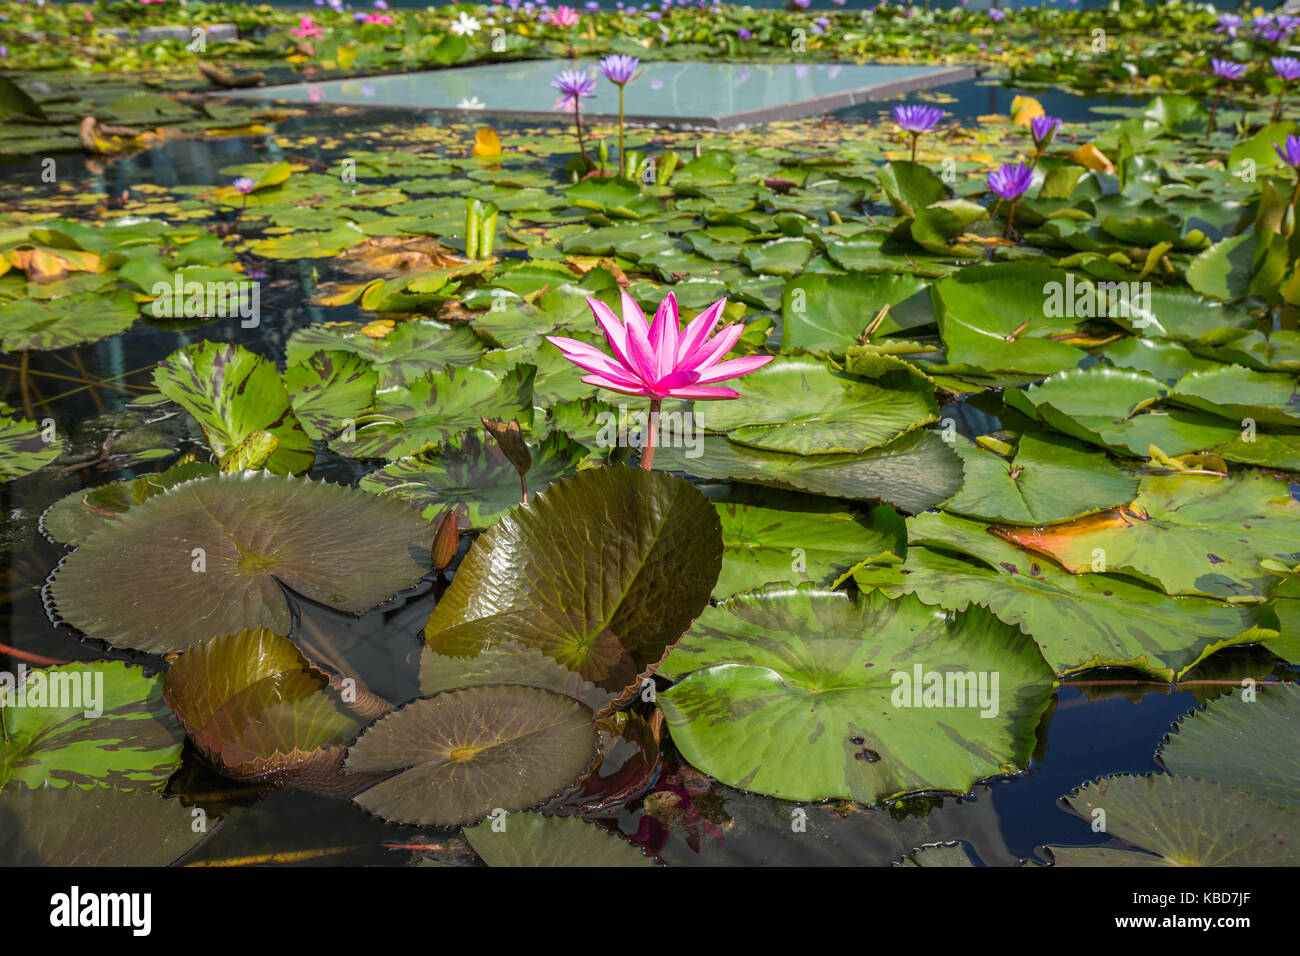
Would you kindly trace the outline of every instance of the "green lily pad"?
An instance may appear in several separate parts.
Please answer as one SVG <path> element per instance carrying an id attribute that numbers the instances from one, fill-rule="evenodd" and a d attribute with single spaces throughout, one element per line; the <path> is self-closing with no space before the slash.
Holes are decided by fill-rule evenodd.
<path id="1" fill-rule="evenodd" d="M 966 847 L 960 843 L 947 843 L 919 847 L 907 854 L 899 861 L 892 863 L 897 867 L 943 867 L 972 868 L 976 865 Z"/>
<path id="2" fill-rule="evenodd" d="M 139 309 L 128 291 L 118 291 L 107 295 L 92 292 L 49 300 L 23 299 L 0 306 L 0 349 L 5 351 L 52 350 L 99 340 L 130 328 L 139 316 Z"/>
<path id="3" fill-rule="evenodd" d="M 481 427 L 481 418 L 519 419 L 523 425 L 531 422 L 533 366 L 522 365 L 503 371 L 495 371 L 479 367 L 449 367 L 413 381 L 406 386 L 378 390 L 373 408 L 355 420 L 355 434 L 342 430 L 342 422 L 321 421 L 342 433 L 330 443 L 330 448 L 349 457 L 397 459 L 429 449 L 464 431 Z"/>
<path id="4" fill-rule="evenodd" d="M 1069 435 L 1127 456 L 1146 457 L 1152 444 L 1171 456 L 1194 451 L 1217 448 L 1241 438 L 1241 430 L 1220 419 L 1197 412 L 1178 410 L 1144 410 L 1165 396 L 1166 390 L 1160 382 L 1144 373 L 1101 367 L 1063 372 L 1027 389 L 1009 389 L 1004 393 L 1008 404 Z"/>
<path id="5" fill-rule="evenodd" d="M 349 221 L 324 231 L 304 231 L 266 238 L 253 243 L 249 251 L 253 254 L 264 258 L 279 259 L 331 258 L 364 241 L 368 236 L 354 223 Z"/>
<path id="6" fill-rule="evenodd" d="M 313 443 L 291 410 L 290 398 L 273 363 L 235 344 L 206 342 L 178 349 L 159 363 L 154 373 L 154 384 L 162 393 L 185 408 L 199 423 L 212 451 L 220 460 L 260 432 L 270 433 L 277 442 L 264 467 L 275 473 L 297 474 L 310 469 L 315 457 Z"/>
<path id="7" fill-rule="evenodd" d="M 1190 371 L 1201 371 L 1219 367 L 1220 363 L 1194 354 L 1184 345 L 1163 340 L 1130 336 L 1105 349 L 1105 358 L 1114 366 L 1143 373 L 1165 382 L 1177 380 Z"/>
<path id="8" fill-rule="evenodd" d="M 1175 775 L 1216 781 L 1277 804 L 1295 809 L 1300 808 L 1300 763 L 1294 743 L 1300 723 L 1300 690 L 1292 684 L 1257 686 L 1257 698 L 1248 701 L 1236 694 L 1214 700 L 1202 711 L 1195 711 L 1181 719 L 1156 756 L 1160 764 Z"/>
<path id="9" fill-rule="evenodd" d="M 483 354 L 483 345 L 468 327 L 447 325 L 433 320 L 415 319 L 401 322 L 379 338 L 363 333 L 362 328 L 373 331 L 373 327 L 359 322 L 329 323 L 297 330 L 289 339 L 285 353 L 288 366 L 303 365 L 317 351 L 346 351 L 355 353 L 367 361 L 378 373 L 378 388 L 393 388 L 421 378 L 429 371 L 452 365 L 473 365 Z"/>
<path id="10" fill-rule="evenodd" d="M 373 404 L 380 376 L 375 368 L 357 353 L 340 351 L 318 351 L 310 355 L 300 364 L 288 365 L 283 377 L 284 387 L 290 397 L 294 414 L 309 437 L 320 440 L 336 438 L 338 425 L 358 417 Z"/>
<path id="11" fill-rule="evenodd" d="M 740 398 L 723 402 L 698 402 L 693 409 L 698 422 L 711 431 L 724 431 L 733 442 L 766 450 L 805 455 L 856 453 L 882 446 L 910 431 L 935 420 L 938 409 L 930 389 L 924 386 L 905 390 L 888 388 L 836 371 L 826 364 L 808 356 L 781 357 L 745 377 Z"/>
<path id="12" fill-rule="evenodd" d="M 1074 574 L 1105 570 L 1131 575 L 1159 587 L 1167 593 L 1262 599 L 1270 594 L 1277 579 L 1260 568 L 1259 561 L 1269 557 L 1293 564 L 1300 562 L 1300 502 L 1292 497 L 1287 483 L 1262 473 L 1249 471 L 1230 478 L 1191 474 L 1149 475 L 1142 478 L 1138 497 L 1129 506 L 1049 528 L 1017 530 L 1001 529 L 999 533 L 1015 543 L 1050 556 Z"/>
<path id="13" fill-rule="evenodd" d="M 624 867 L 655 866 L 654 859 L 609 830 L 574 817 L 544 816 L 536 812 L 503 817 L 503 829 L 496 829 L 494 824 L 483 824 L 464 830 L 464 835 L 476 853 L 487 865 L 495 867 Z"/>
<path id="14" fill-rule="evenodd" d="M 1119 775 L 1092 781 L 1062 800 L 1066 809 L 1092 823 L 1098 810 L 1105 811 L 1106 832 L 1136 848 L 1091 847 L 1083 848 L 1049 846 L 1056 866 L 1294 866 L 1300 858 L 1300 813 L 1250 796 L 1222 783 L 1163 775 Z"/>
<path id="15" fill-rule="evenodd" d="M 90 535 L 133 507 L 152 497 L 188 480 L 216 475 L 217 467 L 204 463 L 186 461 L 160 473 L 120 480 L 95 488 L 73 492 L 52 505 L 42 516 L 41 525 L 48 536 L 63 544 L 78 545 Z"/>
<path id="16" fill-rule="evenodd" d="M 723 563 L 713 595 L 716 600 L 773 582 L 812 583 L 833 588 L 846 578 L 853 566 L 870 557 L 904 553 L 907 536 L 902 519 L 888 506 L 878 506 L 865 515 L 852 512 L 836 501 L 809 496 L 742 486 L 714 502 L 722 523 Z"/>
<path id="17" fill-rule="evenodd" d="M 814 250 L 813 243 L 809 240 L 799 237 L 782 237 L 763 244 L 758 247 L 746 247 L 739 257 L 754 273 L 795 276 L 800 274 Z"/>
<path id="18" fill-rule="evenodd" d="M 449 507 L 456 513 L 459 529 L 484 529 L 522 501 L 520 474 L 502 452 L 497 442 L 480 431 L 468 431 L 430 452 L 406 458 L 366 475 L 358 486 L 367 491 L 395 497 L 421 507 L 423 516 L 432 520 Z M 538 493 L 556 480 L 576 472 L 588 457 L 587 449 L 556 430 L 539 443 L 529 443 L 532 465 L 526 476 L 529 494 Z"/>
<path id="19" fill-rule="evenodd" d="M 1170 394 L 1171 401 L 1240 422 L 1247 418 L 1260 422 L 1294 426 L 1300 425 L 1300 399 L 1295 378 L 1289 375 L 1257 372 L 1234 365 L 1206 371 L 1191 372 L 1177 382 Z"/>
<path id="20" fill-rule="evenodd" d="M 64 439 L 55 432 L 52 441 L 46 441 L 50 434 L 43 425 L 31 420 L 11 416 L 13 409 L 0 402 L 0 480 L 8 481 L 39 470 L 57 459 L 64 449 Z"/>
<path id="21" fill-rule="evenodd" d="M 1137 478 L 1108 460 L 1104 454 L 1086 451 L 1067 438 L 1045 433 L 1023 435 L 1009 458 L 962 438 L 953 444 L 963 463 L 964 481 L 960 492 L 940 505 L 944 510 L 970 517 L 1010 524 L 1046 525 L 1131 502 L 1137 492 Z"/>
<path id="22" fill-rule="evenodd" d="M 970 267 L 931 286 L 940 329 L 950 362 L 989 372 L 1053 373 L 1076 366 L 1087 355 L 1082 349 L 1053 337 L 1079 325 L 1079 320 L 1068 315 L 1050 316 L 1046 310 L 1051 299 L 1047 290 L 1052 283 L 1066 284 L 1066 272 L 1034 263 L 1005 263 Z"/>
<path id="23" fill-rule="evenodd" d="M 923 601 L 957 611 L 978 603 L 1033 637 L 1059 676 L 1105 666 L 1126 666 L 1171 682 L 1223 647 L 1263 641 L 1277 636 L 1266 608 L 1256 605 L 1237 605 L 1200 597 L 1172 597 L 1127 578 L 1106 574 L 1071 575 L 988 532 L 989 526 L 950 515 L 924 514 L 908 520 L 909 548 L 902 567 L 859 568 L 854 576 L 861 588 L 879 587 L 887 594 L 914 593 Z"/>
<path id="24" fill-rule="evenodd" d="M 1254 268 L 1255 246 L 1255 234 L 1248 232 L 1221 240 L 1196 256 L 1189 265 L 1186 272 L 1188 284 L 1199 293 L 1227 302 L 1234 301 L 1243 297 L 1250 291 Z"/>
<path id="25" fill-rule="evenodd" d="M 98 786 L 92 790 L 39 788 L 11 785 L 0 791 L 0 867 L 100 867 L 167 866 L 181 859 L 219 827 L 219 820 L 205 826 L 196 826 L 198 810 L 187 807 L 179 801 L 148 790 L 121 790 Z"/>
<path id="26" fill-rule="evenodd" d="M 659 211 L 659 202 L 652 196 L 643 194 L 637 183 L 621 177 L 587 179 L 568 189 L 565 194 L 569 202 L 578 207 L 595 210 L 617 218 L 640 219 Z"/>
<path id="27" fill-rule="evenodd" d="M 1024 770 L 1033 749 L 1035 729 L 1056 687 L 1050 670 L 1033 642 L 980 607 L 949 617 L 911 597 L 892 602 L 877 593 L 856 601 L 845 594 L 803 586 L 746 593 L 708 610 L 666 659 L 660 673 L 679 681 L 659 698 L 676 747 L 691 764 L 731 786 L 793 800 L 846 798 L 872 804 L 914 791 L 943 790 L 965 793 L 982 777 Z"/>
<path id="28" fill-rule="evenodd" d="M 945 198 L 948 194 L 947 186 L 936 174 L 923 164 L 907 161 L 893 161 L 881 166 L 878 173 L 881 186 L 896 215 L 915 218 L 919 211 Z"/>
<path id="29" fill-rule="evenodd" d="M 0 683 L 0 787 L 15 781 L 31 786 L 76 787 L 161 788 L 180 764 L 183 738 L 178 724 L 163 702 L 160 677 L 145 677 L 142 671 L 119 662 L 75 663 L 25 672 L 26 682 L 21 691 L 10 673 Z"/>
<path id="30" fill-rule="evenodd" d="M 602 689 L 610 699 L 609 710 L 630 697 L 707 603 L 721 564 L 722 545 L 717 514 L 706 498 L 682 479 L 637 468 L 613 466 L 589 469 L 551 484 L 544 492 L 500 519 L 476 541 L 426 624 L 425 638 L 434 651 L 444 656 L 471 657 L 501 641 L 512 640 L 538 649 Z"/>
<path id="31" fill-rule="evenodd" d="M 113 644 L 158 653 L 177 651 L 209 638 L 262 627 L 288 634 L 291 618 L 280 583 L 308 598 L 346 612 L 357 613 L 418 582 L 427 571 L 433 530 L 407 505 L 336 485 L 273 475 L 264 472 L 203 478 L 181 484 L 130 509 L 87 539 L 57 570 L 49 587 L 50 600 L 63 620 L 93 637 Z"/>
<path id="32" fill-rule="evenodd" d="M 557 692 L 581 701 L 594 711 L 604 707 L 610 697 L 606 692 L 537 647 L 531 647 L 519 641 L 506 639 L 483 644 L 470 654 L 440 654 L 426 644 L 422 651 L 420 667 L 420 688 L 423 695 L 430 696 L 447 691 L 488 684 L 527 685 Z"/>
<path id="33" fill-rule="evenodd" d="M 1257 325 L 1257 321 L 1246 309 L 1229 306 L 1185 288 L 1154 287 L 1144 297 L 1144 304 L 1130 296 L 1130 315 L 1124 315 L 1122 308 L 1111 320 L 1135 333 L 1192 343 L 1214 344 L 1226 338 L 1244 335 L 1244 330 Z"/>
<path id="34" fill-rule="evenodd" d="M 739 481 L 854 500 L 883 501 L 911 514 L 926 510 L 954 494 L 961 485 L 961 460 L 936 433 L 918 430 L 908 433 L 883 447 L 859 454 L 799 456 L 745 447 L 718 436 L 705 437 L 698 457 L 688 456 L 683 449 L 668 447 L 657 449 L 654 466 L 657 470 L 678 471 L 704 478 Z"/>
<path id="35" fill-rule="evenodd" d="M 238 779 L 281 782 L 313 772 L 325 773 L 342 758 L 341 745 L 355 737 L 363 722 L 348 711 L 339 694 L 329 687 L 328 677 L 313 668 L 293 642 L 264 628 L 206 640 L 187 649 L 165 674 L 163 695 L 199 751 L 225 775 Z"/>
<path id="36" fill-rule="evenodd" d="M 345 766 L 354 773 L 402 771 L 353 798 L 365 809 L 391 822 L 460 827 L 478 822 L 498 808 L 510 812 L 531 809 L 573 785 L 591 767 L 596 756 L 596 734 L 590 710 L 580 702 L 552 691 L 519 685 L 484 685 L 445 693 L 413 702 L 373 723 L 350 748 Z"/>
<path id="37" fill-rule="evenodd" d="M 812 352 L 842 352 L 857 341 L 882 307 L 896 305 L 926 288 L 925 280 L 909 275 L 878 275 L 861 272 L 851 272 L 844 275 L 808 275 L 790 280 L 782 295 L 782 350 L 791 352 L 802 349 Z M 883 333 L 890 331 L 887 319 L 879 331 Z"/>

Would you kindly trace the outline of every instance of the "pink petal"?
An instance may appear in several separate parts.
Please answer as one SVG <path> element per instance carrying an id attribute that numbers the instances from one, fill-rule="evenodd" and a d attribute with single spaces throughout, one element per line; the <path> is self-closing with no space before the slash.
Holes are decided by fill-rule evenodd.
<path id="1" fill-rule="evenodd" d="M 648 338 L 648 333 L 643 323 L 632 320 L 625 324 L 628 334 L 628 349 L 631 369 L 649 385 L 657 380 L 657 360 Z"/>
<path id="2" fill-rule="evenodd" d="M 671 372 L 675 363 L 679 329 L 679 318 L 675 295 L 671 292 L 659 303 L 649 337 L 650 343 L 657 357 L 657 377 L 661 378 Z"/>
<path id="3" fill-rule="evenodd" d="M 696 383 L 699 379 L 699 374 L 693 370 L 675 370 L 655 381 L 655 391 L 669 391 Z"/>
<path id="4" fill-rule="evenodd" d="M 709 367 L 697 372 L 697 381 L 702 384 L 719 381 L 747 374 L 767 364 L 773 360 L 774 356 L 753 356 L 734 359 Z"/>
<path id="5" fill-rule="evenodd" d="M 633 326 L 639 326 L 643 334 L 648 334 L 648 324 L 642 311 L 639 306 L 626 290 L 622 290 L 621 297 L 623 325 L 630 330 Z"/>
<path id="6" fill-rule="evenodd" d="M 711 335 L 721 317 L 727 299 L 723 298 L 709 307 L 692 320 L 681 337 L 676 352 L 676 363 L 679 367 L 684 364 L 684 359 L 698 348 Z"/>
<path id="7" fill-rule="evenodd" d="M 591 345 L 573 339 L 557 336 L 548 336 L 547 339 L 562 350 L 566 359 L 589 371 L 621 377 L 631 381 L 638 380 L 635 372 Z"/>
<path id="8" fill-rule="evenodd" d="M 626 331 L 616 315 L 609 307 L 599 300 L 591 297 L 585 297 L 592 310 L 598 324 L 614 352 L 616 357 L 621 364 L 630 367 L 627 350 Z"/>
<path id="9" fill-rule="evenodd" d="M 641 383 L 640 378 L 630 372 L 608 357 L 598 354 L 594 356 L 588 356 L 569 354 L 565 356 L 570 362 L 587 371 L 624 380 L 630 383 Z"/>
<path id="10" fill-rule="evenodd" d="M 745 327 L 737 323 L 726 327 L 710 340 L 701 346 L 681 363 L 682 366 L 701 370 L 717 361 L 727 354 L 735 345 L 743 334 Z"/>
<path id="11" fill-rule="evenodd" d="M 594 374 L 581 377 L 584 383 L 593 385 L 624 394 L 639 396 L 645 396 L 654 397 L 654 393 L 642 385 L 634 386 L 627 386 L 603 376 Z"/>
<path id="12" fill-rule="evenodd" d="M 669 397 L 686 399 L 705 400 L 733 399 L 739 397 L 739 393 L 730 388 L 713 386 L 691 386 L 671 390 Z"/>

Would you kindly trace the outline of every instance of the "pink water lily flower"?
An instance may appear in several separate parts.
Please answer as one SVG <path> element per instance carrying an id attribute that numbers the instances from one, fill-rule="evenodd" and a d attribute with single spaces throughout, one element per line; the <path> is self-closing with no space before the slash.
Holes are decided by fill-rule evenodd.
<path id="1" fill-rule="evenodd" d="M 583 382 L 624 394 L 651 398 L 651 419 L 657 417 L 663 398 L 710 400 L 739 398 L 736 390 L 712 384 L 752 372 L 773 360 L 771 356 L 751 356 L 724 360 L 746 330 L 742 325 L 733 323 L 714 335 L 727 301 L 723 298 L 706 309 L 681 330 L 676 298 L 671 292 L 660 302 L 651 325 L 631 296 L 625 291 L 621 292 L 622 320 L 607 305 L 588 296 L 588 303 L 613 352 L 613 357 L 584 342 L 562 336 L 546 336 L 549 341 L 560 349 L 568 360 L 591 374 L 582 377 Z M 641 468 L 651 469 L 654 456 L 654 427 L 650 428 L 640 459 Z"/>
<path id="2" fill-rule="evenodd" d="M 575 9 L 562 5 L 554 11 L 550 12 L 549 17 L 550 24 L 563 27 L 569 27 L 578 23 L 579 19 L 579 14 Z"/>
<path id="3" fill-rule="evenodd" d="M 702 400 L 732 399 L 740 396 L 735 390 L 711 384 L 752 372 L 771 361 L 771 356 L 751 356 L 722 361 L 744 333 L 744 326 L 734 323 L 713 336 L 727 301 L 722 299 L 710 306 L 681 330 L 675 296 L 670 292 L 657 308 L 652 325 L 648 326 L 644 314 L 626 290 L 622 294 L 622 321 L 607 305 L 589 296 L 587 301 L 614 354 L 609 355 L 586 343 L 560 336 L 547 337 L 570 361 L 591 373 L 582 381 L 628 395 L 645 396 L 657 401 L 667 397 Z"/>
<path id="4" fill-rule="evenodd" d="M 301 38 L 314 37 L 319 38 L 323 36 L 319 26 L 314 24 L 313 19 L 310 15 L 305 15 L 300 17 L 299 27 L 289 29 L 290 33 Z"/>

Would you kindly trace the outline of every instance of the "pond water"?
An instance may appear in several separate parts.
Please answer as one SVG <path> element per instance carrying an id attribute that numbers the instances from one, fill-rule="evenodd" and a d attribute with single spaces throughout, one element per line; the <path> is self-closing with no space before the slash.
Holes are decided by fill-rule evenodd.
<path id="1" fill-rule="evenodd" d="M 1260 679 L 1296 674 L 1265 651 L 1246 649 L 1221 654 L 1191 677 L 1204 681 L 1172 688 L 1125 673 L 1068 681 L 1038 731 L 1038 744 L 1029 772 L 981 785 L 971 799 L 916 797 L 890 809 L 813 808 L 808 823 L 813 840 L 792 838 L 789 823 L 793 804 L 691 779 L 667 757 L 663 778 L 679 782 L 705 810 L 668 833 L 635 802 L 609 822 L 649 846 L 661 841 L 663 858 L 673 864 L 813 863 L 824 862 L 883 864 L 907 848 L 938 839 L 968 839 L 989 863 L 1029 857 L 1040 844 L 1100 844 L 1109 839 L 1057 806 L 1058 797 L 1099 774 L 1156 771 L 1153 754 L 1175 719 L 1247 675 Z M 33 354 L 27 372 L 48 407 L 84 454 L 86 467 L 0 485 L 6 559 L 0 606 L 0 641 L 60 660 L 103 658 L 106 654 L 51 626 L 36 589 L 60 559 L 60 548 L 24 533 L 39 513 L 65 493 L 152 470 L 146 456 L 123 468 L 117 460 L 95 461 L 105 436 L 163 416 L 127 409 L 132 398 L 151 391 L 151 364 L 179 346 L 207 339 L 235 341 L 278 360 L 291 333 L 307 325 L 362 317 L 355 305 L 325 309 L 307 302 L 319 283 L 341 277 L 328 260 L 262 260 L 264 324 L 244 330 L 235 322 L 162 329 L 140 324 L 122 336 L 60 352 Z M 307 851 L 306 862 L 404 864 L 407 855 L 382 846 L 409 839 L 416 830 L 386 826 L 341 802 L 289 790 L 266 795 L 214 775 L 190 752 L 172 788 L 217 811 L 235 805 L 253 806 L 200 850 L 200 858 L 214 859 L 275 851 Z M 338 649 L 356 663 L 377 693 L 402 701 L 417 694 L 411 662 L 421 648 L 421 629 L 436 595 L 426 586 L 356 620 L 299 602 L 301 631 Z M 207 185 L 221 181 L 217 170 L 235 163 L 300 158 L 321 163 L 335 157 L 317 145 L 286 152 L 271 135 L 212 141 L 176 142 L 112 165 L 102 172 L 78 171 L 86 190 L 116 194 L 142 184 Z M 362 114 L 306 116 L 279 124 L 279 135 L 356 131 L 408 116 L 377 108 Z M 1006 110 L 1017 90 L 968 83 L 942 90 L 956 99 L 946 107 L 961 118 Z M 1054 93 L 1043 104 L 1068 120 L 1084 119 L 1090 107 L 1135 104 Z M 388 81 L 395 93 L 364 97 L 359 80 L 333 84 L 341 94 L 380 104 L 411 96 L 415 80 L 397 77 Z M 17 408 L 34 399 L 20 388 L 16 359 L 7 355 L 0 369 L 0 398 Z M 315 475 L 347 482 L 357 476 L 357 465 L 322 451 Z M 530 104 L 550 98 L 537 88 L 549 65 L 526 81 L 510 78 L 511 67 L 497 68 L 495 84 L 522 85 Z M 987 432 L 999 408 L 958 409 L 963 432 Z M 159 448 L 173 449 L 176 420 L 157 420 L 147 430 Z M 884 106 L 867 103 L 839 113 L 846 120 L 875 119 Z M 733 93 L 723 108 L 740 110 L 770 94 Z M 724 845 L 702 821 L 732 820 Z M 9 182 L 29 182 L 29 168 L 9 167 Z M 110 659 L 148 660 L 131 652 L 108 651 Z M 487 101 L 491 86 L 465 88 Z M 785 76 L 792 97 L 806 90 Z M 17 663 L 0 654 L 0 668 L 13 670 Z M 565 158 L 558 154 L 552 165 L 558 178 Z M 846 70 L 841 85 L 862 83 Z M 441 89 L 460 92 L 451 78 Z"/>
<path id="2" fill-rule="evenodd" d="M 633 109 L 626 114 L 629 121 L 667 125 L 694 124 L 727 127 L 801 117 L 906 92 L 934 87 L 974 78 L 970 69 L 925 66 L 668 62 L 645 63 Z M 595 61 L 557 61 L 533 60 L 414 73 L 266 87 L 228 95 L 236 97 L 333 104 L 371 105 L 445 111 L 473 109 L 492 114 L 550 116 L 562 106 L 562 98 L 549 84 L 562 69 L 576 69 L 592 75 L 599 72 Z M 612 83 L 597 84 L 595 97 L 583 100 L 582 113 L 590 118 L 618 118 L 619 97 Z"/>

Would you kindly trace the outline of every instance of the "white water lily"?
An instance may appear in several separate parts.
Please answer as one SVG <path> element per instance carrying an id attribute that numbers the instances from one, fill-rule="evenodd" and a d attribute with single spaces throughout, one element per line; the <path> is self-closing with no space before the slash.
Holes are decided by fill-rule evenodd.
<path id="1" fill-rule="evenodd" d="M 479 100 L 476 96 L 468 98 L 462 98 L 457 105 L 460 109 L 480 110 L 486 108 L 486 104 Z"/>
<path id="2" fill-rule="evenodd" d="M 463 36 L 473 35 L 478 32 L 481 28 L 479 21 L 475 18 L 471 17 L 462 11 L 459 15 L 459 18 L 451 23 L 450 28 L 451 32 Z"/>

